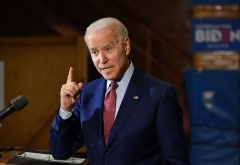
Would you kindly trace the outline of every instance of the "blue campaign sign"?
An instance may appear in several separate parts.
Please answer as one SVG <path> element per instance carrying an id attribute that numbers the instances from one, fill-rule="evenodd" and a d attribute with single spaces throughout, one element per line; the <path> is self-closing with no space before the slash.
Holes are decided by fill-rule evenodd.
<path id="1" fill-rule="evenodd" d="M 202 5 L 200 4 L 208 5 L 206 4 L 212 5 L 210 4 L 214 5 L 229 4 L 240 4 L 240 0 L 192 0 L 192 3 L 195 5 Z"/>
<path id="2" fill-rule="evenodd" d="M 212 51 L 225 50 L 236 51 L 240 51 L 240 19 L 193 19 L 192 22 L 192 51 Z"/>

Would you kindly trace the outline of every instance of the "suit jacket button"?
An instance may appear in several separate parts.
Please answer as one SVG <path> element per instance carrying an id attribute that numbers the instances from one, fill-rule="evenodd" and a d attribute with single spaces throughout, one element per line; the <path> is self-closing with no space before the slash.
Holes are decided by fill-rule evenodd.
<path id="1" fill-rule="evenodd" d="M 106 158 L 104 158 L 104 163 L 108 163 L 108 159 Z"/>

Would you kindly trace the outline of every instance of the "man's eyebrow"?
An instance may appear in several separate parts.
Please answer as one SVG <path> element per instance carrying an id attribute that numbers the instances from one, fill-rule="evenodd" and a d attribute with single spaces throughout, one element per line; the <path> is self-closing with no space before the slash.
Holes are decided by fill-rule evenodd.
<path id="1" fill-rule="evenodd" d="M 109 43 L 104 46 L 104 47 L 109 46 L 113 46 L 119 41 L 110 41 Z"/>
<path id="2" fill-rule="evenodd" d="M 113 43 L 109 43 L 105 45 L 104 48 L 109 46 L 113 46 Z"/>
<path id="3" fill-rule="evenodd" d="M 90 50 L 94 50 L 96 48 L 92 47 L 87 48 Z"/>
<path id="4" fill-rule="evenodd" d="M 87 46 L 89 50 L 93 50 L 98 48 L 95 47 L 90 45 L 89 47 L 89 45 Z"/>

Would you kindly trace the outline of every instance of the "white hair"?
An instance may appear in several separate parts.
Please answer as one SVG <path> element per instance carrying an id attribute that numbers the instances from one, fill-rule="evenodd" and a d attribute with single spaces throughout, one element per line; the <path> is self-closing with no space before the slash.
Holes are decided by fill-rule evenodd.
<path id="1" fill-rule="evenodd" d="M 128 36 L 128 32 L 126 28 L 120 21 L 115 18 L 109 17 L 105 18 L 103 18 L 96 21 L 89 25 L 86 30 L 84 37 L 85 43 L 87 43 L 87 35 L 89 31 L 94 31 L 106 28 L 110 26 L 114 26 L 120 41 L 123 42 L 124 38 L 127 38 Z"/>

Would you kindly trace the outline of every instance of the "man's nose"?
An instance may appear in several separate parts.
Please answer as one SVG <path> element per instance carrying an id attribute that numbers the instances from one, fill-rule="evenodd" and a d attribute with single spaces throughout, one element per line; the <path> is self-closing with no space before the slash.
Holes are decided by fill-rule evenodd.
<path id="1" fill-rule="evenodd" d="M 106 63 L 107 62 L 107 58 L 105 54 L 106 53 L 101 52 L 99 55 L 100 61 L 102 63 Z"/>

